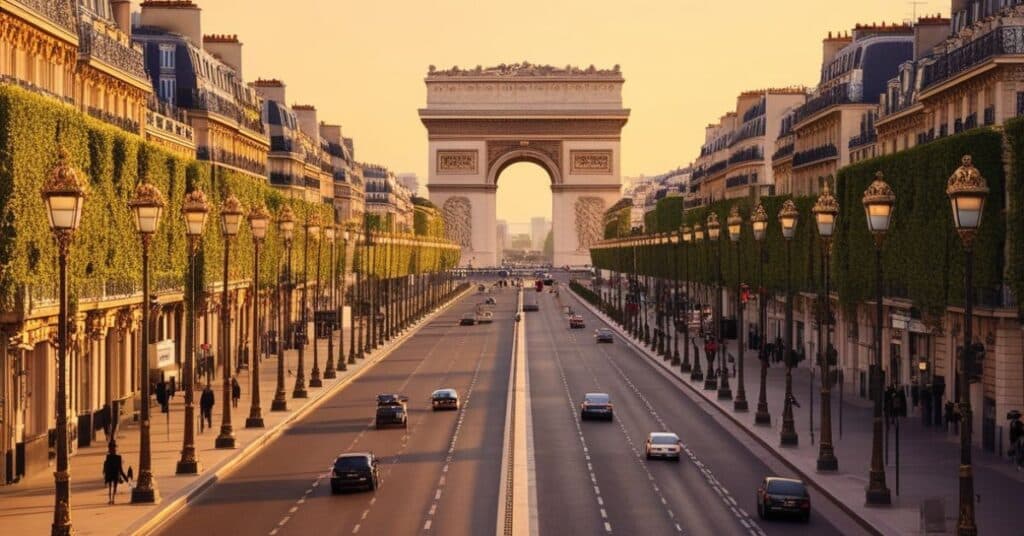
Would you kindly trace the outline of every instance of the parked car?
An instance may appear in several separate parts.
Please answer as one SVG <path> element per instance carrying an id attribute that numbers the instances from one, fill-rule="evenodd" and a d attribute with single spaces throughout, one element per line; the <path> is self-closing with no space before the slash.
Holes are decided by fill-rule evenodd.
<path id="1" fill-rule="evenodd" d="M 438 410 L 449 409 L 458 410 L 460 406 L 459 396 L 457 391 L 452 388 L 442 388 L 434 391 L 431 396 L 432 409 L 436 411 Z"/>
<path id="2" fill-rule="evenodd" d="M 757 491 L 757 507 L 759 518 L 768 519 L 775 514 L 793 515 L 805 522 L 809 521 L 811 508 L 809 492 L 803 481 L 796 479 L 777 477 L 766 477 L 761 483 Z"/>
<path id="3" fill-rule="evenodd" d="M 605 393 L 588 393 L 584 395 L 584 399 L 581 405 L 581 420 L 586 420 L 592 418 L 604 419 L 609 421 L 613 420 L 613 405 L 610 400 L 610 396 Z"/>
<path id="4" fill-rule="evenodd" d="M 681 456 L 682 446 L 681 441 L 675 433 L 667 432 L 651 432 L 645 443 L 645 453 L 647 459 L 658 457 L 670 458 L 678 461 Z"/>
<path id="5" fill-rule="evenodd" d="M 403 428 L 407 428 L 407 407 L 408 397 L 403 395 L 391 394 L 377 394 L 377 405 L 375 423 L 375 427 L 379 429 L 391 426 L 398 426 Z"/>
<path id="6" fill-rule="evenodd" d="M 614 336 L 612 330 L 608 328 L 598 328 L 595 332 L 595 339 L 597 343 L 614 343 Z"/>
<path id="7" fill-rule="evenodd" d="M 476 325 L 476 315 L 473 313 L 466 313 L 461 317 L 460 324 L 464 326 L 469 325 Z"/>
<path id="8" fill-rule="evenodd" d="M 572 315 L 569 320 L 569 327 L 572 329 L 580 329 L 585 328 L 585 324 L 584 319 L 581 315 Z"/>
<path id="9" fill-rule="evenodd" d="M 335 461 L 332 471 L 330 484 L 332 493 L 337 494 L 345 491 L 360 490 L 373 491 L 378 487 L 380 482 L 379 478 L 378 461 L 372 452 L 357 452 L 355 453 L 345 453 L 338 456 Z"/>

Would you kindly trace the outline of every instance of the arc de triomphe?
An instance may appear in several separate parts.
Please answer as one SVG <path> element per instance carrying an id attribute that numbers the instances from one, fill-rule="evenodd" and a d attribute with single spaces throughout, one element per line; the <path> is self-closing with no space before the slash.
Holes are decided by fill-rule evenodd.
<path id="1" fill-rule="evenodd" d="M 555 266 L 590 264 L 589 246 L 603 236 L 602 213 L 620 197 L 620 136 L 630 112 L 622 107 L 621 90 L 624 80 L 617 65 L 609 70 L 551 67 L 524 63 L 487 68 L 438 70 L 431 66 L 426 78 L 427 106 L 418 112 L 428 131 L 429 149 L 428 189 L 431 201 L 443 212 L 449 238 L 463 246 L 463 263 L 478 266 L 497 266 L 496 207 L 497 182 L 504 168 L 518 162 L 532 162 L 543 168 L 551 178 L 554 261 Z"/>

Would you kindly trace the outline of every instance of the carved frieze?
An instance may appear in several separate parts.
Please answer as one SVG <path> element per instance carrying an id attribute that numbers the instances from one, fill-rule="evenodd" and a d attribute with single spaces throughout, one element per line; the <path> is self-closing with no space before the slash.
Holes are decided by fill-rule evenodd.
<path id="1" fill-rule="evenodd" d="M 455 66 L 447 70 L 438 70 L 433 64 L 428 67 L 428 77 L 441 76 L 471 76 L 512 77 L 579 76 L 583 77 L 590 76 L 621 76 L 620 65 L 615 65 L 610 69 L 599 69 L 592 65 L 586 68 L 581 68 L 569 65 L 562 68 L 546 65 L 540 65 L 523 62 L 522 63 L 504 64 L 485 68 L 479 65 L 474 68 L 466 69 Z"/>
<path id="2" fill-rule="evenodd" d="M 570 150 L 571 173 L 576 174 L 611 174 L 613 171 L 613 155 L 611 150 Z"/>
<path id="3" fill-rule="evenodd" d="M 467 197 L 461 196 L 456 196 L 450 198 L 445 201 L 442 207 L 442 212 L 445 224 L 445 230 L 448 240 L 449 240 L 465 248 L 470 248 L 472 245 L 472 209 L 471 202 Z"/>
<path id="4" fill-rule="evenodd" d="M 436 169 L 439 174 L 478 174 L 478 151 L 474 150 L 438 150 L 436 154 Z"/>
<path id="5" fill-rule="evenodd" d="M 601 240 L 602 234 L 602 222 L 605 209 L 605 203 L 603 199 L 596 197 L 579 197 L 574 205 L 575 219 L 575 230 L 578 244 L 577 252 L 583 253 L 589 251 L 590 246 Z"/>

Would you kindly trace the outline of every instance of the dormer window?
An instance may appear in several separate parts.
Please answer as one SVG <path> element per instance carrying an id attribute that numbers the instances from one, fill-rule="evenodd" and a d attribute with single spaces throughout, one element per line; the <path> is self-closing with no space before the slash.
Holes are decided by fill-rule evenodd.
<path id="1" fill-rule="evenodd" d="M 175 67 L 175 50 L 176 48 L 174 44 L 161 44 L 159 47 L 159 60 L 161 69 L 173 70 Z"/>

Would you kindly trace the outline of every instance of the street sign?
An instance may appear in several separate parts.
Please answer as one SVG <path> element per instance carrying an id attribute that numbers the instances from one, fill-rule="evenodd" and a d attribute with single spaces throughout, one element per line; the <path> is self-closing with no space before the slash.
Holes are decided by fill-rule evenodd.
<path id="1" fill-rule="evenodd" d="M 176 367 L 175 358 L 175 347 L 173 339 L 165 339 L 149 345 L 149 354 L 155 357 L 155 368 L 162 370 L 172 369 Z"/>

